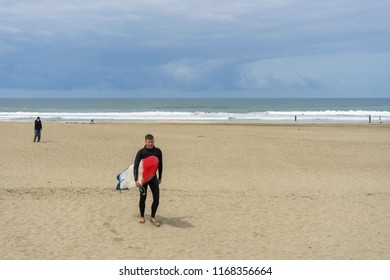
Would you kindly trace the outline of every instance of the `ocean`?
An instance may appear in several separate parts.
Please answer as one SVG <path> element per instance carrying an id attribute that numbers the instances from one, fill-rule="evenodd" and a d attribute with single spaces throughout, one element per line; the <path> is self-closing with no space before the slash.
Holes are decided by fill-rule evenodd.
<path id="1" fill-rule="evenodd" d="M 0 98 L 0 121 L 30 122 L 40 115 L 42 122 L 90 122 L 93 118 L 94 122 L 159 121 L 195 121 L 218 122 L 291 122 L 309 122 L 324 123 L 328 122 L 367 123 L 371 114 L 371 122 L 390 122 L 390 98 L 374 99 L 375 98 L 353 99 L 234 99 L 120 99 L 91 99 L 42 99 Z"/>

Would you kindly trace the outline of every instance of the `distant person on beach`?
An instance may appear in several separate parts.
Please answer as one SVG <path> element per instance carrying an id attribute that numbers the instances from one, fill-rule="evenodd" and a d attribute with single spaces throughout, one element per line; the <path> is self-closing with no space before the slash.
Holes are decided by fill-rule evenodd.
<path id="1" fill-rule="evenodd" d="M 140 223 L 145 223 L 144 213 L 145 211 L 145 205 L 147 194 L 147 188 L 149 185 L 153 196 L 153 201 L 151 207 L 151 215 L 150 222 L 156 226 L 160 226 L 159 222 L 155 219 L 156 212 L 159 205 L 159 186 L 161 182 L 163 168 L 162 153 L 160 149 L 154 146 L 154 136 L 148 133 L 145 137 L 145 146 L 139 150 L 134 161 L 134 179 L 138 188 L 139 188 L 140 192 L 139 208 L 140 210 Z M 159 159 L 158 175 L 158 179 L 156 174 L 147 184 L 141 185 L 138 180 L 138 171 L 139 165 L 142 159 L 149 157 L 150 156 L 155 156 Z"/>
<path id="2" fill-rule="evenodd" d="M 369 123 L 371 123 L 371 115 L 369 115 Z"/>
<path id="3" fill-rule="evenodd" d="M 35 143 L 37 139 L 38 142 L 40 142 L 42 126 L 42 124 L 39 116 L 38 116 L 35 121 L 34 124 L 34 141 Z"/>

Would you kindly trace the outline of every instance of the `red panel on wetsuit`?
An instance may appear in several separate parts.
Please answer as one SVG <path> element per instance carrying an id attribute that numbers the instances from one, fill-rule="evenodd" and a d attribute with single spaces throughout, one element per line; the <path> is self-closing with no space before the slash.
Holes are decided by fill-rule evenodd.
<path id="1" fill-rule="evenodd" d="M 143 166 L 142 183 L 145 184 L 151 180 L 155 174 L 159 166 L 159 159 L 155 156 L 150 156 L 142 160 L 143 162 Z"/>

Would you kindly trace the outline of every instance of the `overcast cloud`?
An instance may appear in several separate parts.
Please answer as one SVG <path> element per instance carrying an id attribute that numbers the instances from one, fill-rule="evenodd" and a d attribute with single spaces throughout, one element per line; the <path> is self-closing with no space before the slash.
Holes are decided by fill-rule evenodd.
<path id="1" fill-rule="evenodd" d="M 363 1 L 339 0 L 335 1 L 303 0 L 222 1 L 214 0 L 159 1 L 155 0 L 85 0 L 81 1 L 35 0 L 8 1 L 0 0 L 0 97 L 111 97 L 142 97 L 146 94 L 151 97 L 390 97 L 390 0 Z"/>

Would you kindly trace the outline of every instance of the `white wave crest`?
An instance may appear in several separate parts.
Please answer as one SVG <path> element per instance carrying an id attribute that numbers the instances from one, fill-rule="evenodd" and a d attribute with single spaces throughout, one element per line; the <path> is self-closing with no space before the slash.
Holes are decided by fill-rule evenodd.
<path id="1" fill-rule="evenodd" d="M 390 120 L 390 111 L 337 111 L 327 110 L 325 111 L 275 111 L 259 112 L 239 113 L 217 112 L 192 112 L 156 111 L 134 112 L 0 112 L 0 121 L 32 121 L 39 115 L 43 121 L 56 122 L 62 122 L 89 121 L 92 119 L 95 121 L 237 121 L 272 122 L 287 122 L 295 120 L 295 115 L 298 121 L 309 122 L 366 122 L 370 114 L 373 121 L 381 117 L 382 121 Z"/>

